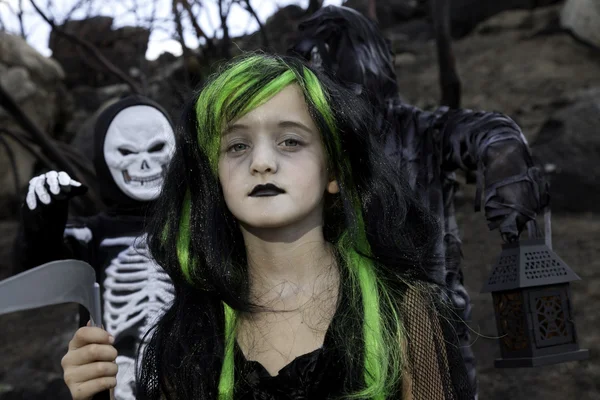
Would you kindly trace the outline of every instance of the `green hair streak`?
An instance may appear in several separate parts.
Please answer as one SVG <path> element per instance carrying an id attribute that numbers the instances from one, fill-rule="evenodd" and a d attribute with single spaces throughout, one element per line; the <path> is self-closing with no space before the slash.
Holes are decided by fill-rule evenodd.
<path id="1" fill-rule="evenodd" d="M 336 127 L 335 117 L 330 107 L 327 95 L 316 75 L 305 66 L 300 73 L 287 65 L 282 58 L 257 54 L 245 57 L 232 63 L 212 79 L 200 94 L 195 105 L 197 121 L 197 142 L 206 155 L 213 173 L 217 176 L 221 133 L 226 124 L 239 118 L 265 103 L 289 84 L 300 85 L 306 99 L 321 115 L 327 128 L 334 136 L 334 148 L 326 148 L 326 153 L 342 154 L 341 142 Z M 363 330 L 364 340 L 364 387 L 361 391 L 341 396 L 350 399 L 366 399 L 383 400 L 393 394 L 393 388 L 400 376 L 402 359 L 389 351 L 390 340 L 402 341 L 402 327 L 391 296 L 377 276 L 373 262 L 369 257 L 370 249 L 366 236 L 359 197 L 353 185 L 347 185 L 350 191 L 357 221 L 357 236 L 353 237 L 347 232 L 343 233 L 336 245 L 350 272 L 353 296 L 361 296 L 364 316 Z M 225 350 L 218 386 L 219 400 L 233 400 L 235 382 L 234 354 L 237 319 L 236 312 L 224 303 L 225 330 L 224 334 Z M 197 265 L 190 253 L 190 238 L 191 196 L 188 188 L 183 204 L 177 239 L 177 254 L 183 276 L 194 285 L 194 269 Z M 341 156 L 344 161 L 338 169 L 339 173 L 338 182 L 342 185 L 347 182 L 352 182 L 352 173 L 349 161 Z M 392 328 L 386 330 L 382 318 L 382 313 L 391 314 Z"/>

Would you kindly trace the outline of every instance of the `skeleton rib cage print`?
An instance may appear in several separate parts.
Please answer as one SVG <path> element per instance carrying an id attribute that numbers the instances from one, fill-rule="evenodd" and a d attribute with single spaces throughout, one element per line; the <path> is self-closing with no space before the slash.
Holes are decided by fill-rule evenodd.
<path id="1" fill-rule="evenodd" d="M 142 339 L 173 301 L 174 295 L 173 287 L 169 277 L 165 271 L 152 260 L 146 245 L 146 236 L 140 237 L 130 237 L 108 238 L 101 242 L 100 247 L 128 246 L 115 257 L 105 271 L 106 276 L 103 283 L 103 318 L 106 330 L 115 337 L 115 344 L 117 348 L 120 341 L 132 336 L 135 341 L 136 350 L 143 351 Z M 115 400 L 135 400 L 135 383 L 134 358 L 123 355 L 118 355 L 117 362 L 119 369 L 115 391 Z"/>

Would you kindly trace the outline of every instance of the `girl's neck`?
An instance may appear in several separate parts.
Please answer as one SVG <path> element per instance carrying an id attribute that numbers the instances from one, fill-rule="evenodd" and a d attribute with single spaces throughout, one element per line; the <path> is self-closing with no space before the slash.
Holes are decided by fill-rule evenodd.
<path id="1" fill-rule="evenodd" d="M 337 265 L 332 245 L 325 241 L 321 224 L 314 224 L 314 226 L 261 230 L 242 228 L 246 248 L 249 272 L 251 294 L 259 305 L 274 306 L 273 302 L 283 302 L 284 309 L 290 306 L 298 300 L 323 292 L 337 289 L 338 279 Z"/>

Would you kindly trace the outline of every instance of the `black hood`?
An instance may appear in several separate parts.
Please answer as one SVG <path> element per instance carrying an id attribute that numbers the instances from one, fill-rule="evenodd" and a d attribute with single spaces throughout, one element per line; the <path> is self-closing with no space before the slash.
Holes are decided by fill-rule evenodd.
<path id="1" fill-rule="evenodd" d="M 383 104 L 387 99 L 398 97 L 398 88 L 390 43 L 383 35 L 376 24 L 360 13 L 348 7 L 334 6 L 328 6 L 322 8 L 300 24 L 298 38 L 289 51 L 311 61 L 315 67 L 325 70 L 352 87 L 357 94 L 365 96 L 373 104 Z M 316 62 L 322 65 L 314 65 L 315 56 L 319 58 Z M 314 55 L 314 49 L 318 50 L 318 55 Z"/>
<path id="2" fill-rule="evenodd" d="M 171 119 L 165 110 L 157 103 L 146 97 L 138 95 L 130 95 L 108 106 L 98 117 L 95 124 L 94 133 L 94 157 L 93 161 L 97 177 L 98 188 L 101 198 L 108 208 L 109 212 L 118 213 L 135 214 L 139 214 L 145 211 L 152 201 L 142 201 L 136 200 L 128 196 L 118 187 L 113 178 L 105 159 L 104 152 L 104 146 L 106 135 L 110 125 L 117 115 L 123 110 L 129 107 L 143 105 L 152 107 L 164 114 L 168 121 L 173 126 Z"/>

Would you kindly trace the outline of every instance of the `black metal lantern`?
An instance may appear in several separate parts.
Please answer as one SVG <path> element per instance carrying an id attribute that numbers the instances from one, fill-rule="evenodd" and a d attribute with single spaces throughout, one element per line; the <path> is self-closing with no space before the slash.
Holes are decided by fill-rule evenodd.
<path id="1" fill-rule="evenodd" d="M 496 368 L 531 367 L 590 358 L 588 350 L 579 348 L 571 304 L 569 283 L 580 279 L 567 264 L 558 257 L 551 249 L 549 212 L 546 219 L 546 240 L 538 237 L 503 244 L 501 253 L 481 293 L 492 293 L 501 350 L 501 358 L 495 361 Z"/>

